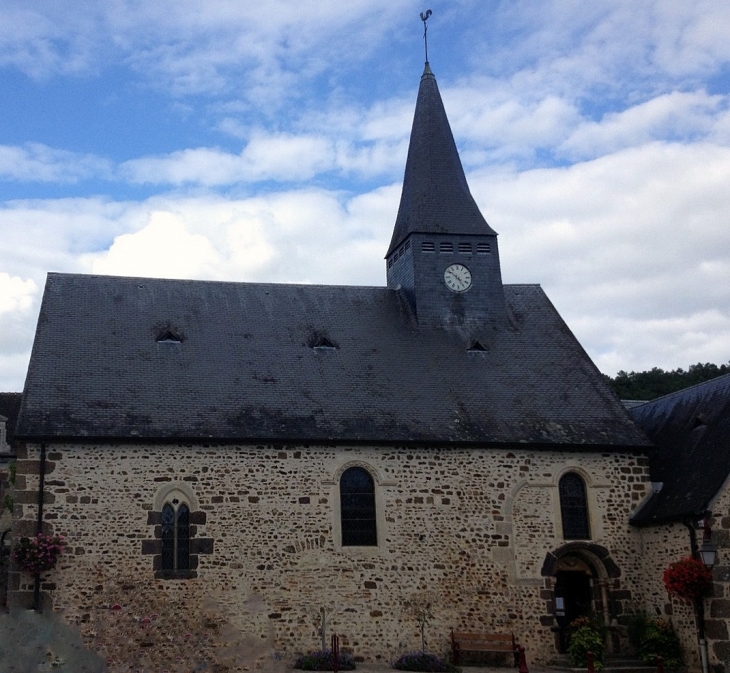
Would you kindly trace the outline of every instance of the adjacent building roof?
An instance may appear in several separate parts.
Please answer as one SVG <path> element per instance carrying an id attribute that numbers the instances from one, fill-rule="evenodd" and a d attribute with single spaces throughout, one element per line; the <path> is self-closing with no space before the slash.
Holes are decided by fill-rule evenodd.
<path id="1" fill-rule="evenodd" d="M 411 133 L 401 198 L 393 235 L 386 257 L 402 243 L 408 235 L 415 232 L 437 234 L 495 235 L 481 213 L 470 192 L 435 78 L 427 62 L 421 79 Z"/>
<path id="2" fill-rule="evenodd" d="M 482 445 L 528 443 L 550 447 L 645 447 L 649 445 L 538 285 L 514 285 L 504 287 L 512 323 L 504 329 L 487 328 L 481 333 L 419 328 L 399 291 L 385 288 L 234 283 L 49 274 L 25 387 L 17 434 L 27 438 L 208 438 L 222 441 L 393 442 L 461 443 Z"/>
<path id="3" fill-rule="evenodd" d="M 0 421 L 4 420 L 6 429 L 6 439 L 9 444 L 14 438 L 14 432 L 21 401 L 21 393 L 13 392 L 7 393 L 0 393 Z M 0 451 L 3 449 L 0 446 Z"/>
<path id="4" fill-rule="evenodd" d="M 658 448 L 651 455 L 651 481 L 662 483 L 661 490 L 653 495 L 631 520 L 635 525 L 649 525 L 701 515 L 708 507 L 730 473 L 730 375 L 725 375 L 651 401 L 630 410 L 632 416 Z"/>

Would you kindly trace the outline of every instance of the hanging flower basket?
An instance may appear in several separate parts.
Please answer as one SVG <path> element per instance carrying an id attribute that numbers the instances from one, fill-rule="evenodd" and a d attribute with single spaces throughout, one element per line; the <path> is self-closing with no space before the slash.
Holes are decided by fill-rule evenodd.
<path id="1" fill-rule="evenodd" d="M 668 593 L 675 595 L 684 600 L 690 602 L 704 595 L 712 584 L 712 575 L 709 569 L 698 558 L 686 557 L 672 564 L 664 571 L 663 580 Z"/>
<path id="2" fill-rule="evenodd" d="M 23 570 L 33 575 L 51 570 L 55 565 L 66 543 L 64 537 L 60 535 L 45 535 L 41 532 L 37 536 L 29 538 L 21 538 L 14 548 L 12 554 L 15 564 Z"/>

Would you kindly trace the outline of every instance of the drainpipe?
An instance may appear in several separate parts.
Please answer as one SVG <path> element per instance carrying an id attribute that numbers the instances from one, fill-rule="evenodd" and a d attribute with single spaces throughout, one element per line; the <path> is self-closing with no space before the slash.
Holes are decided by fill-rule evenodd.
<path id="1" fill-rule="evenodd" d="M 44 486 L 46 466 L 46 443 L 42 440 L 40 450 L 39 482 L 38 493 L 38 508 L 36 534 L 42 533 L 43 514 Z M 34 580 L 34 590 L 33 609 L 38 612 L 41 612 L 40 597 L 40 573 L 36 573 Z"/>
<path id="2" fill-rule="evenodd" d="M 704 596 L 695 599 L 694 604 L 697 622 L 697 627 L 700 649 L 702 673 L 708 673 L 708 653 L 705 631 Z M 695 528 L 692 521 L 685 520 L 684 523 L 689 531 L 691 554 L 693 558 L 698 558 L 698 548 Z"/>

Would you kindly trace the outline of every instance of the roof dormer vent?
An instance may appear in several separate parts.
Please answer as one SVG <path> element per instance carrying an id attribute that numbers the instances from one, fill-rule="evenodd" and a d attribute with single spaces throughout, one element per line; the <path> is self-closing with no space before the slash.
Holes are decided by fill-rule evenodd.
<path id="1" fill-rule="evenodd" d="M 326 335 L 319 332 L 314 332 L 308 341 L 309 346 L 314 349 L 336 349 L 338 348 L 337 344 Z"/>
<path id="2" fill-rule="evenodd" d="M 157 326 L 155 331 L 156 333 L 155 339 L 157 343 L 170 344 L 180 344 L 184 339 L 182 332 L 178 329 L 167 324 Z"/>
<path id="3" fill-rule="evenodd" d="M 699 413 L 694 417 L 692 428 L 693 430 L 707 426 L 707 419 L 704 413 Z"/>
<path id="4" fill-rule="evenodd" d="M 467 350 L 471 353 L 483 353 L 487 351 L 487 348 L 481 344 L 477 339 L 472 344 Z"/>

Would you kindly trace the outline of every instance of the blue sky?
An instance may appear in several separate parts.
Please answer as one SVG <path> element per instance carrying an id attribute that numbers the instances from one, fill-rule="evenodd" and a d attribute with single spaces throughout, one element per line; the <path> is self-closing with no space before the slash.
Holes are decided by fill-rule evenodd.
<path id="1" fill-rule="evenodd" d="M 548 0 L 436 0 L 425 6 L 408 0 L 298 1 L 266 0 L 262 3 L 104 0 L 26 2 L 7 0 L 0 5 L 0 390 L 22 390 L 45 274 L 51 271 L 250 281 L 383 285 L 383 259 L 395 219 L 411 120 L 424 57 L 420 13 L 430 7 L 429 53 L 474 196 L 491 226 L 499 232 L 504 280 L 510 283 L 540 283 L 602 371 L 685 367 L 697 361 L 728 362 L 730 353 L 730 5 L 722 1 Z"/>

